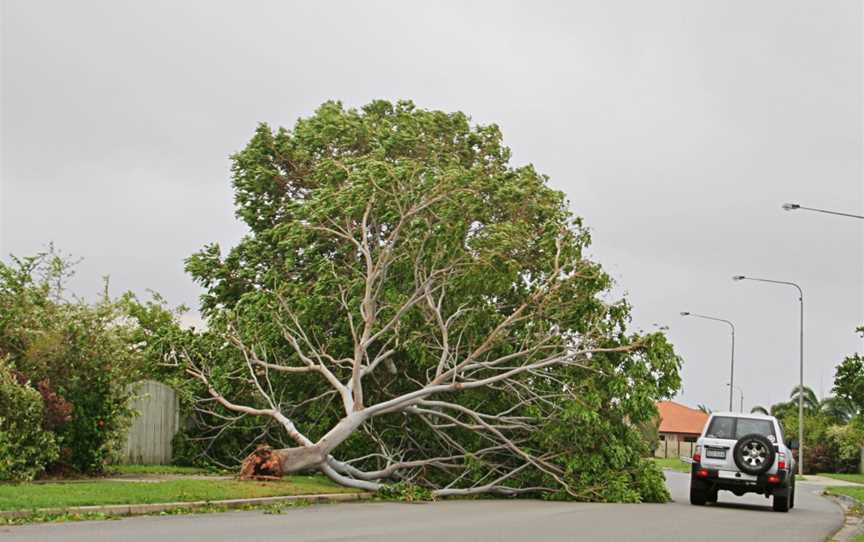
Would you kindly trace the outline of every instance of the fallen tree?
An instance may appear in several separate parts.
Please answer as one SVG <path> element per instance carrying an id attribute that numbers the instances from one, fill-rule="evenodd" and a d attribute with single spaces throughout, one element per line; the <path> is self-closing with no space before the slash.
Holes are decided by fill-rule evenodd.
<path id="1" fill-rule="evenodd" d="M 246 416 L 260 417 L 279 427 L 294 445 L 276 449 L 259 448 L 245 462 L 244 471 L 251 477 L 315 470 L 346 486 L 375 491 L 396 480 L 424 487 L 437 496 L 495 493 L 513 495 L 527 493 L 593 500 L 662 500 L 666 495 L 659 472 L 639 458 L 644 446 L 634 425 L 655 415 L 654 402 L 677 389 L 679 360 L 661 334 L 628 335 L 629 305 L 609 299 L 610 278 L 583 254 L 591 237 L 564 201 L 531 166 L 512 168 L 497 126 L 471 127 L 464 115 L 419 110 L 409 103 L 374 102 L 359 112 L 331 102 L 289 132 L 261 126 L 248 147 L 233 157 L 237 211 L 253 232 L 223 259 L 218 246 L 210 246 L 188 260 L 187 268 L 207 290 L 202 305 L 222 354 L 188 347 L 173 348 L 171 358 L 207 390 L 199 408 L 227 426 Z M 241 401 L 222 391 L 244 388 Z M 224 363 L 226 349 L 236 354 L 233 362 Z"/>

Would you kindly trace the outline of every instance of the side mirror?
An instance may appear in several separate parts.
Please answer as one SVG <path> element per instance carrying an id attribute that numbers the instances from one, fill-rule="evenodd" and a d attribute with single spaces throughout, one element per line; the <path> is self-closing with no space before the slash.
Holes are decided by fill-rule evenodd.
<path id="1" fill-rule="evenodd" d="M 786 443 L 787 447 L 791 449 L 792 450 L 798 450 L 799 448 L 799 443 L 797 440 L 793 439 L 788 439 Z"/>

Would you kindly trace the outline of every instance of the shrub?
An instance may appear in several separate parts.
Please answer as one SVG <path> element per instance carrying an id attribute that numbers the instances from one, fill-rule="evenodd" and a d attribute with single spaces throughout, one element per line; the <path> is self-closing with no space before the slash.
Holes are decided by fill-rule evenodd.
<path id="1" fill-rule="evenodd" d="M 128 299 L 112 300 L 106 293 L 94 304 L 64 297 L 63 281 L 71 275 L 72 265 L 68 260 L 50 252 L 25 259 L 14 258 L 11 265 L 0 263 L 0 351 L 6 355 L 19 384 L 30 388 L 40 400 L 41 419 L 37 426 L 52 433 L 61 454 L 53 456 L 48 469 L 57 472 L 99 473 L 118 449 L 130 420 L 128 385 L 140 376 L 143 356 L 133 339 L 134 324 L 128 317 Z"/>
<path id="2" fill-rule="evenodd" d="M 861 448 L 864 443 L 864 433 L 858 425 L 854 423 L 847 425 L 830 427 L 826 432 L 827 442 L 830 448 L 833 461 L 833 469 L 827 472 L 858 472 L 861 458 Z"/>
<path id="3" fill-rule="evenodd" d="M 5 360 L 0 360 L 0 480 L 9 481 L 23 481 L 32 480 L 42 472 L 47 464 L 57 459 L 59 452 L 53 435 L 43 429 L 43 401 L 39 391 L 27 385 L 21 385 Z"/>

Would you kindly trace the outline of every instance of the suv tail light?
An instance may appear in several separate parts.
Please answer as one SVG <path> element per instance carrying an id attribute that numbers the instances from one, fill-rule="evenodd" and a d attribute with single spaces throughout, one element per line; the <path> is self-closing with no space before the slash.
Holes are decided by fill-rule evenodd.
<path id="1" fill-rule="evenodd" d="M 695 446 L 695 447 L 692 459 L 694 463 L 701 463 L 702 446 L 700 445 Z"/>
<path id="2" fill-rule="evenodd" d="M 785 454 L 779 452 L 778 457 L 778 462 L 777 466 L 778 470 L 785 470 L 786 468 L 786 459 Z"/>

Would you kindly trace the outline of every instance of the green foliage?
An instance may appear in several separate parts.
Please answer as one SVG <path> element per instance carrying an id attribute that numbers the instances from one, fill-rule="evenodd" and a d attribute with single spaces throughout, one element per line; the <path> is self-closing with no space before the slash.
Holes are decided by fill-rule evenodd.
<path id="1" fill-rule="evenodd" d="M 660 417 L 657 418 L 643 421 L 635 425 L 639 431 L 646 446 L 646 457 L 653 457 L 655 451 L 659 445 L 659 435 Z"/>
<path id="2" fill-rule="evenodd" d="M 377 491 L 376 496 L 381 499 L 386 500 L 409 502 L 425 502 L 434 500 L 431 491 L 427 488 L 407 482 L 396 482 L 398 483 L 387 484 Z"/>
<path id="3" fill-rule="evenodd" d="M 10 264 L 0 263 L 0 352 L 7 356 L 11 369 L 40 394 L 44 402 L 42 426 L 53 434 L 61 453 L 49 468 L 55 471 L 73 470 L 84 473 L 97 473 L 116 452 L 129 420 L 127 385 L 140 375 L 142 358 L 132 339 L 125 300 L 111 300 L 105 292 L 95 304 L 65 298 L 64 283 L 73 274 L 73 263 L 52 251 L 21 259 L 13 257 Z"/>
<path id="4" fill-rule="evenodd" d="M 815 393 L 810 387 L 797 385 L 793 389 L 790 395 L 790 403 L 797 406 L 799 402 L 799 395 L 801 395 L 801 402 L 803 403 L 803 407 L 806 412 L 817 412 L 820 408 L 820 402 Z"/>
<path id="5" fill-rule="evenodd" d="M 856 412 L 860 412 L 864 411 L 864 357 L 860 354 L 856 353 L 847 357 L 836 369 L 834 388 L 834 393 L 839 397 L 847 400 L 853 405 Z M 856 331 L 864 337 L 864 326 L 859 326 Z"/>
<path id="6" fill-rule="evenodd" d="M 32 480 L 41 473 L 46 465 L 57 459 L 59 451 L 53 435 L 43 429 L 43 403 L 39 392 L 24 383 L 20 383 L 4 360 L 0 358 L 0 481 L 23 481 Z"/>
<path id="7" fill-rule="evenodd" d="M 820 413 L 832 422 L 838 425 L 843 425 L 849 423 L 857 416 L 858 412 L 853 402 L 843 397 L 827 397 L 820 402 Z"/>
<path id="8" fill-rule="evenodd" d="M 820 402 L 812 390 L 805 386 L 801 395 L 804 400 L 804 465 L 806 473 L 839 472 L 856 472 L 860 462 L 860 449 L 864 442 L 864 433 L 861 421 L 854 418 L 855 412 L 854 404 L 845 397 L 827 397 Z M 776 404 L 771 407 L 771 414 L 777 417 L 783 425 L 787 439 L 797 439 L 799 425 L 798 408 L 799 386 L 796 386 L 790 395 L 790 401 Z"/>
<path id="9" fill-rule="evenodd" d="M 834 425 L 829 427 L 826 432 L 826 441 L 829 447 L 833 461 L 833 468 L 829 471 L 847 473 L 858 472 L 861 459 L 861 449 L 864 444 L 864 429 L 859 422 L 847 425 Z"/>
<path id="10" fill-rule="evenodd" d="M 569 210 L 565 195 L 548 187 L 547 178 L 530 166 L 513 167 L 498 126 L 472 126 L 465 114 L 417 109 L 412 103 L 376 101 L 356 111 L 330 101 L 289 130 L 260 125 L 248 145 L 232 157 L 236 214 L 248 226 L 250 234 L 224 255 L 218 245 L 209 245 L 187 260 L 186 269 L 205 288 L 201 307 L 208 319 L 208 330 L 195 333 L 180 332 L 152 306 L 141 316 L 156 358 L 181 350 L 207 363 L 211 385 L 235 402 L 259 408 L 268 405 L 252 384 L 237 342 L 267 361 L 298 366 L 298 356 L 285 337 L 285 327 L 301 328 L 309 342 L 335 360 L 352 358 L 363 296 L 368 286 L 363 275 L 368 263 L 356 245 L 337 232 L 365 227 L 374 258 L 388 257 L 386 277 L 380 280 L 375 308 L 381 338 L 369 349 L 371 357 L 392 347 L 387 363 L 364 377 L 364 406 L 409 393 L 436 371 L 441 353 L 438 326 L 425 302 L 399 310 L 411 298 L 418 278 L 442 269 L 441 313 L 451 318 L 452 348 L 476 349 L 520 306 L 519 322 L 482 347 L 489 357 L 509 355 L 554 330 L 556 339 L 534 358 L 590 341 L 593 347 L 633 350 L 597 353 L 582 366 L 558 366 L 513 377 L 513 388 L 493 387 L 446 395 L 446 400 L 467 407 L 503 411 L 532 420 L 537 429 L 519 438 L 520 446 L 562 471 L 573 492 L 555 497 L 615 501 L 666 500 L 660 472 L 641 458 L 648 452 L 638 426 L 656 418 L 655 402 L 678 389 L 680 360 L 662 334 L 640 335 L 627 332 L 631 312 L 627 302 L 610 300 L 611 278 L 583 255 L 590 242 L 589 230 Z M 456 426 L 448 427 L 447 439 L 414 416 L 395 413 L 374 418 L 337 449 L 341 458 L 367 458 L 356 465 L 361 468 L 380 468 L 380 449 L 404 451 L 407 457 L 436 457 L 456 442 L 470 452 L 489 447 L 483 434 Z M 228 412 L 214 407 L 214 413 L 198 413 L 190 433 L 177 440 L 185 461 L 215 460 L 223 463 L 264 441 L 278 446 L 285 433 L 266 420 L 247 418 L 224 425 Z M 284 413 L 314 442 L 345 415 L 339 398 L 320 375 L 261 371 Z M 555 487 L 561 484 L 539 469 L 526 469 L 506 481 L 514 487 Z M 412 473 L 412 484 L 438 488 L 455 480 L 453 471 L 432 468 Z M 482 455 L 468 453 L 459 482 L 478 483 L 490 474 Z M 176 383 L 190 401 L 207 393 L 199 382 Z M 514 468 L 523 462 L 509 450 L 495 460 Z M 538 302 L 533 302 L 551 277 L 561 286 Z M 530 389 L 544 397 L 544 401 L 520 401 L 518 389 Z M 351 374 L 344 364 L 330 363 L 335 376 L 345 383 Z M 177 370 L 163 374 L 165 380 L 182 378 Z M 399 325 L 383 329 L 392 317 Z"/>
<path id="11" fill-rule="evenodd" d="M 640 502 L 648 502 L 661 503 L 671 500 L 671 496 L 665 484 L 665 478 L 662 472 L 661 466 L 650 460 L 642 460 L 641 469 L 635 472 L 634 479 L 638 493 Z"/>

